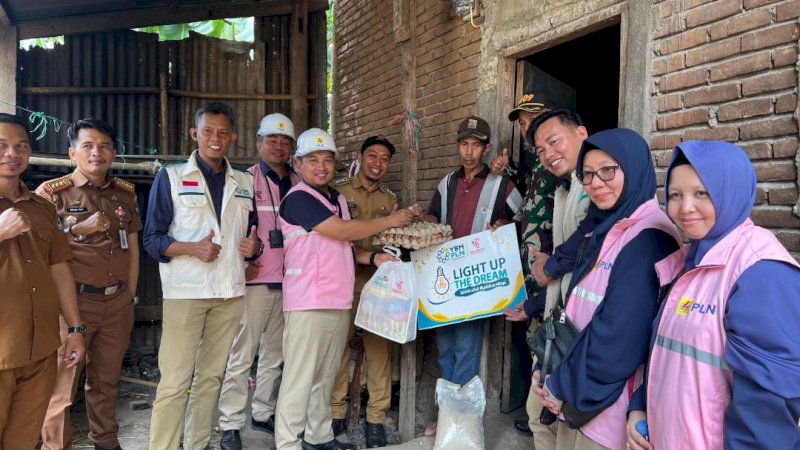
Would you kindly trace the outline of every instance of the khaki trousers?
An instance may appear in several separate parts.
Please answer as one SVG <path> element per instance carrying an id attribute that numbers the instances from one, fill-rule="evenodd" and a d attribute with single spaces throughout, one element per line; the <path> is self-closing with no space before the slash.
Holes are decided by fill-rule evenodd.
<path id="1" fill-rule="evenodd" d="M 332 387 L 338 370 L 346 340 L 351 315 L 350 310 L 313 310 L 305 311 L 286 312 L 283 345 L 285 358 L 283 376 L 284 380 L 281 384 L 276 411 L 276 449 L 300 449 L 302 440 L 314 445 L 327 442 L 334 438 L 331 426 L 332 418 L 330 404 Z"/>
<path id="2" fill-rule="evenodd" d="M 161 379 L 158 386 L 151 419 L 150 450 L 177 450 L 179 445 L 180 425 L 185 413 L 183 450 L 202 450 L 210 439 L 213 412 L 231 344 L 243 312 L 243 296 L 229 299 L 165 299 L 163 303 L 162 335 L 159 351 L 159 365 L 161 372 Z"/>
<path id="3" fill-rule="evenodd" d="M 579 430 L 573 429 L 571 428 L 563 422 L 558 422 L 558 435 L 556 443 L 556 450 L 609 450 L 609 449 L 597 443 L 586 436 Z"/>
<path id="4" fill-rule="evenodd" d="M 30 363 L 22 367 L 0 370 L 0 449 L 14 450 L 19 449 L 31 449 L 35 447 L 55 381 L 57 352 L 41 360 Z"/>
<path id="5" fill-rule="evenodd" d="M 529 417 L 529 426 L 533 434 L 534 450 L 555 450 L 556 446 L 556 441 L 558 429 L 558 421 L 550 425 L 544 425 L 539 422 L 540 413 L 543 407 L 539 396 L 534 393 L 532 385 L 527 398 L 526 407 L 526 411 Z"/>
<path id="6" fill-rule="evenodd" d="M 247 421 L 245 409 L 248 397 L 248 378 L 255 354 L 258 349 L 257 383 L 252 402 L 252 418 L 262 422 L 267 421 L 274 413 L 281 376 L 283 360 L 282 345 L 284 322 L 281 290 L 272 290 L 265 285 L 247 286 L 244 302 L 244 310 L 237 334 L 232 345 L 221 389 L 218 407 L 221 413 L 219 423 L 221 430 L 241 430 Z"/>
<path id="7" fill-rule="evenodd" d="M 85 340 L 87 355 L 85 360 L 72 368 L 66 369 L 63 358 L 58 358 L 57 378 L 41 432 L 42 450 L 59 450 L 72 448 L 73 435 L 70 423 L 69 410 L 74 400 L 82 369 L 86 367 L 85 399 L 89 424 L 89 438 L 96 444 L 104 448 L 114 448 L 119 445 L 116 413 L 118 384 L 123 358 L 127 351 L 131 329 L 134 321 L 134 306 L 131 301 L 133 295 L 124 287 L 116 295 L 109 297 L 99 294 L 78 294 L 78 305 L 81 318 L 87 325 Z M 60 331 L 63 342 L 67 338 L 67 325 L 60 316 Z M 64 352 L 63 346 L 59 351 Z"/>
<path id="8" fill-rule="evenodd" d="M 366 410 L 366 421 L 375 424 L 383 424 L 386 411 L 390 408 L 391 398 L 391 342 L 384 338 L 363 330 L 362 337 L 366 362 L 367 387 L 369 394 L 369 398 Z M 346 398 L 349 386 L 349 362 L 351 350 L 347 343 L 353 336 L 355 332 L 354 320 L 361 292 L 356 292 L 345 346 L 333 389 L 331 403 L 332 415 L 333 419 L 343 419 L 347 414 L 347 403 Z"/>

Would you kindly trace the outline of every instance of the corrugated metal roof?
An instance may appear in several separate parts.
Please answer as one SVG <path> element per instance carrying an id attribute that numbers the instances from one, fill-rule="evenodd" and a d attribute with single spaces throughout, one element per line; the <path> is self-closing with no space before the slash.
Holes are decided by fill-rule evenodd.
<path id="1" fill-rule="evenodd" d="M 63 18 L 71 18 L 96 14 L 117 13 L 148 10 L 161 10 L 169 8 L 179 12 L 183 8 L 200 6 L 210 8 L 218 6 L 226 6 L 276 3 L 280 0 L 72 0 L 68 1 L 60 0 L 3 0 L 2 5 L 11 23 L 17 25 L 24 23 Z"/>

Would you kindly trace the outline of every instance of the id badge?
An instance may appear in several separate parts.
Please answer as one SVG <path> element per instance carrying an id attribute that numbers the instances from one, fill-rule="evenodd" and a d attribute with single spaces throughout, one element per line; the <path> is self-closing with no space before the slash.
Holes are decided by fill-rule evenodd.
<path id="1" fill-rule="evenodd" d="M 119 231 L 120 241 L 121 248 L 126 250 L 129 248 L 127 234 L 125 229 L 120 227 Z"/>

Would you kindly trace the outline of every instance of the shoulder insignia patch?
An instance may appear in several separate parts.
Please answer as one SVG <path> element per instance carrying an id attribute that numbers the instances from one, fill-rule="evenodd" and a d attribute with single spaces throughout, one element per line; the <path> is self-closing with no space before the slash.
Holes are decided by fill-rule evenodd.
<path id="1" fill-rule="evenodd" d="M 53 180 L 45 182 L 46 185 L 49 189 L 51 193 L 56 193 L 63 190 L 73 186 L 73 182 L 69 176 L 63 177 Z"/>
<path id="2" fill-rule="evenodd" d="M 344 177 L 339 177 L 334 179 L 330 184 L 335 187 L 340 186 L 347 184 L 351 182 L 351 178 L 346 176 Z"/>
<path id="3" fill-rule="evenodd" d="M 115 178 L 115 184 L 121 188 L 122 189 L 131 193 L 135 194 L 135 186 L 134 184 L 124 180 L 117 178 Z"/>
<path id="4" fill-rule="evenodd" d="M 382 184 L 380 184 L 379 187 L 379 189 L 390 197 L 394 199 L 398 198 L 397 197 L 397 195 L 391 190 L 386 186 Z"/>

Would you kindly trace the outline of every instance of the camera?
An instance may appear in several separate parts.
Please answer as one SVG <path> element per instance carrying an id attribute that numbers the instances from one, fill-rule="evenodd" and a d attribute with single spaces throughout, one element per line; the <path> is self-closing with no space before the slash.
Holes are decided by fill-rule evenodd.
<path id="1" fill-rule="evenodd" d="M 283 236 L 281 230 L 275 229 L 270 230 L 268 235 L 270 248 L 276 249 L 277 248 L 283 248 Z"/>

